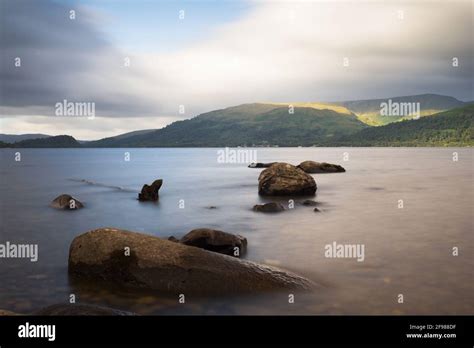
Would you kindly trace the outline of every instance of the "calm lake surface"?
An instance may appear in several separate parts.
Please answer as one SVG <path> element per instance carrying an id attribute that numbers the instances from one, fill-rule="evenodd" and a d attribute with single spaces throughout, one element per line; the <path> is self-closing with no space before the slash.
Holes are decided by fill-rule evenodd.
<path id="1" fill-rule="evenodd" d="M 259 162 L 282 161 L 297 164 L 304 160 L 324 161 L 344 165 L 346 173 L 313 175 L 318 186 L 316 199 L 322 212 L 314 213 L 313 208 L 299 205 L 280 214 L 264 214 L 251 211 L 254 204 L 270 201 L 258 196 L 258 176 L 261 170 L 247 168 L 246 164 L 219 164 L 216 149 L 1 149 L 1 222 L 0 243 L 38 243 L 40 259 L 35 264 L 26 259 L 0 259 L 0 308 L 26 313 L 54 303 L 68 302 L 70 293 L 76 294 L 77 302 L 95 304 L 147 314 L 474 314 L 473 199 L 473 148 L 269 148 L 256 149 Z M 165 237 L 172 235 L 180 237 L 194 228 L 209 227 L 243 235 L 248 239 L 247 259 L 279 266 L 310 278 L 320 285 L 311 294 L 295 294 L 295 303 L 289 305 L 287 293 L 269 293 L 256 296 L 202 298 L 186 298 L 186 304 L 178 304 L 177 298 L 96 284 L 78 283 L 67 276 L 68 247 L 76 235 L 100 227 L 115 227 Z M 324 245 L 334 243 L 365 244 L 365 260 L 325 258 Z M 159 203 L 139 202 L 136 197 L 143 184 L 158 178 L 164 179 Z M 86 204 L 85 208 L 77 211 L 61 211 L 48 207 L 52 199 L 67 192 Z M 21 152 L 21 162 L 15 162 L 15 151 Z M 124 152 L 130 152 L 130 162 L 124 161 Z M 459 256 L 453 256 L 453 247 L 459 247 Z M 404 304 L 398 303 L 398 294 L 403 294 Z M 459 161 L 453 161 L 453 151 L 458 153 Z M 403 209 L 398 208 L 399 200 L 403 200 Z M 180 209 L 180 200 L 184 200 L 184 209 Z M 349 155 L 348 161 L 343 160 L 344 153 Z"/>

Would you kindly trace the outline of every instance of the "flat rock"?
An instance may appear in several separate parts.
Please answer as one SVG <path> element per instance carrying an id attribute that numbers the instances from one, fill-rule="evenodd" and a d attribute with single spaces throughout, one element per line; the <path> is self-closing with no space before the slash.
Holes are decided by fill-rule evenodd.
<path id="1" fill-rule="evenodd" d="M 69 272 L 71 276 L 110 281 L 129 286 L 174 294 L 179 293 L 191 293 L 205 295 L 227 295 L 237 293 L 256 293 L 265 291 L 288 290 L 310 290 L 316 285 L 304 277 L 272 267 L 213 252 L 158 238 L 150 235 L 111 228 L 102 228 L 85 233 L 75 238 L 71 244 L 69 254 Z M 127 246 L 131 252 L 128 257 L 124 251 Z"/>
<path id="2" fill-rule="evenodd" d="M 269 163 L 252 163 L 248 165 L 248 168 L 267 168 L 271 166 L 277 162 L 271 162 Z"/>
<path id="3" fill-rule="evenodd" d="M 267 203 L 260 205 L 255 205 L 253 208 L 253 210 L 257 212 L 272 213 L 284 211 L 285 209 L 282 204 L 273 202 L 269 202 L 271 203 Z"/>
<path id="4" fill-rule="evenodd" d="M 57 209 L 74 210 L 79 209 L 84 207 L 83 203 L 78 200 L 70 195 L 66 194 L 62 194 L 54 199 L 51 203 L 50 206 Z"/>
<path id="5" fill-rule="evenodd" d="M 324 162 L 306 161 L 303 162 L 296 166 L 304 171 L 304 172 L 312 174 L 319 173 L 326 173 L 345 172 L 345 169 L 341 166 L 336 164 L 332 164 Z"/>
<path id="6" fill-rule="evenodd" d="M 277 163 L 261 172 L 258 179 L 259 183 L 259 194 L 264 195 L 280 196 L 295 195 L 314 195 L 317 188 L 314 178 L 295 166 L 285 163 Z"/>
<path id="7" fill-rule="evenodd" d="M 241 256 L 246 252 L 247 246 L 247 239 L 239 235 L 236 235 L 218 230 L 204 228 L 192 230 L 180 239 L 180 243 L 190 246 L 196 247 L 215 252 L 233 256 Z"/>
<path id="8" fill-rule="evenodd" d="M 313 200 L 309 200 L 309 199 L 304 201 L 303 200 L 302 205 L 307 206 L 314 206 L 318 205 L 318 202 L 317 202 Z"/>

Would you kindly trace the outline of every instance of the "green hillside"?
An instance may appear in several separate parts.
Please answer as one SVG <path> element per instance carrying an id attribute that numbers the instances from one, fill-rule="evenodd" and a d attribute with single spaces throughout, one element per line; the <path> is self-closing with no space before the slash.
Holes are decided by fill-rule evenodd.
<path id="1" fill-rule="evenodd" d="M 58 136 L 54 136 L 46 138 L 31 139 L 20 141 L 10 145 L 11 147 L 20 148 L 68 148 L 81 147 L 81 145 L 76 139 L 71 136 L 65 135 Z"/>
<path id="2" fill-rule="evenodd" d="M 357 133 L 348 136 L 344 136 L 336 140 L 327 143 L 326 146 L 474 146 L 474 105 L 471 104 L 463 107 L 450 110 L 428 117 L 421 118 L 417 120 L 407 120 L 395 123 L 384 126 L 367 128 Z"/>
<path id="3" fill-rule="evenodd" d="M 335 104 L 343 106 L 355 113 L 360 121 L 372 126 L 378 126 L 413 118 L 412 116 L 387 116 L 381 115 L 381 103 L 386 103 L 389 99 L 393 102 L 398 103 L 419 103 L 420 109 L 420 117 L 428 116 L 447 110 L 459 107 L 466 105 L 467 104 L 454 98 L 447 96 L 432 94 L 422 94 L 424 95 L 405 96 L 380 99 L 362 100 L 339 102 L 333 103 Z"/>
<path id="4" fill-rule="evenodd" d="M 294 114 L 290 114 L 287 107 L 264 104 L 246 104 L 239 106 L 209 112 L 188 120 L 175 122 L 162 129 L 145 134 L 129 137 L 125 139 L 106 139 L 86 144 L 90 147 L 168 147 L 233 146 L 250 145 L 263 146 L 271 145 L 288 146 L 305 146 L 321 144 L 329 139 L 356 132 L 367 127 L 353 115 L 341 114 L 331 110 L 320 110 L 312 108 L 294 108 Z"/>

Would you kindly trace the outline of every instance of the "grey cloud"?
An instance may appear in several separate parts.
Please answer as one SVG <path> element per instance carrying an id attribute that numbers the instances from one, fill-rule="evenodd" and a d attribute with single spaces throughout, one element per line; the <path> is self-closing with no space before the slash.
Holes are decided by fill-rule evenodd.
<path id="1" fill-rule="evenodd" d="M 72 101 L 90 101 L 96 103 L 96 114 L 101 115 L 124 115 L 143 114 L 160 111 L 146 99 L 125 89 L 121 89 L 122 84 L 115 81 L 119 75 L 132 74 L 139 79 L 141 73 L 133 70 L 124 72 L 123 57 L 107 40 L 97 28 L 98 19 L 96 15 L 78 4 L 67 6 L 53 1 L 17 0 L 2 0 L 1 20 L 2 24 L 0 43 L 1 58 L 0 67 L 2 114 L 13 112 L 49 115 L 54 114 L 54 104 L 65 99 Z M 21 59 L 21 68 L 15 67 L 14 61 L 17 56 Z M 68 13 L 73 8 L 76 12 L 76 18 L 71 20 Z"/>

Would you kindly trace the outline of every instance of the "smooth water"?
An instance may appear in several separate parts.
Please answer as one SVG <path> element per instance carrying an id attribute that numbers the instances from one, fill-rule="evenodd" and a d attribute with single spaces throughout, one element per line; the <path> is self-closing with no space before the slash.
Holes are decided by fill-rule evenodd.
<path id="1" fill-rule="evenodd" d="M 39 260 L 35 263 L 22 259 L 0 259 L 0 308 L 26 313 L 54 303 L 68 302 L 70 293 L 76 294 L 77 302 L 98 304 L 145 314 L 465 314 L 474 314 L 473 199 L 473 148 L 259 148 L 256 153 L 260 162 L 282 161 L 297 164 L 305 159 L 342 164 L 347 173 L 315 175 L 320 213 L 313 212 L 313 208 L 298 205 L 278 215 L 252 212 L 253 205 L 267 201 L 257 194 L 257 178 L 261 170 L 247 168 L 246 164 L 219 164 L 216 149 L 1 149 L 1 222 L 0 243 L 39 243 Z M 160 237 L 181 236 L 194 228 L 208 227 L 244 235 L 250 244 L 245 259 L 277 265 L 310 278 L 320 285 L 311 294 L 295 294 L 295 303 L 288 303 L 288 294 L 270 293 L 253 296 L 206 298 L 186 298 L 186 304 L 179 304 L 177 298 L 96 284 L 79 284 L 67 276 L 68 249 L 73 237 L 89 230 L 108 226 L 152 234 Z M 325 258 L 324 246 L 332 243 L 365 244 L 365 260 Z M 51 200 L 61 193 L 68 193 L 85 203 L 86 208 L 76 211 L 61 211 L 48 207 Z M 164 179 L 158 203 L 139 202 L 136 198 L 141 186 L 158 178 Z M 21 152 L 21 161 L 15 161 L 16 151 Z M 124 161 L 125 152 L 130 152 L 130 161 Z M 458 161 L 453 161 L 453 152 L 458 152 Z M 455 246 L 459 251 L 459 256 L 452 256 Z M 399 294 L 403 295 L 404 303 L 398 303 Z M 399 200 L 403 200 L 403 208 L 399 208 Z M 345 152 L 349 160 L 343 161 Z"/>

